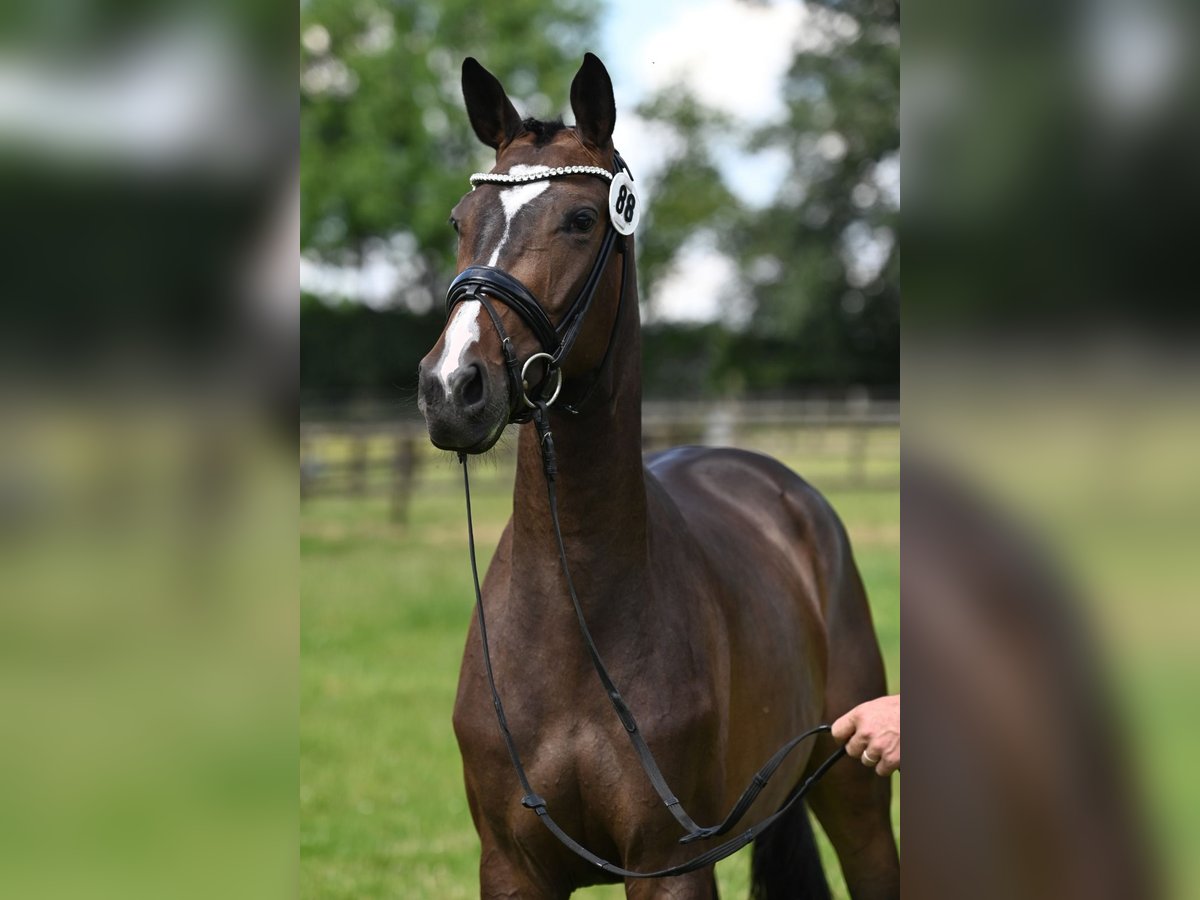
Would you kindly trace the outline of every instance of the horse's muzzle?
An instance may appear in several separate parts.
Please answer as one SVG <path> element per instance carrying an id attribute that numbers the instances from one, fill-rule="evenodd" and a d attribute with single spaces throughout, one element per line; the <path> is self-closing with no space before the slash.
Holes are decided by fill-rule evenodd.
<path id="1" fill-rule="evenodd" d="M 426 359 L 420 365 L 418 406 L 425 418 L 431 441 L 439 449 L 479 454 L 491 448 L 502 433 L 507 420 L 507 388 L 501 379 L 499 384 L 481 361 L 466 360 L 462 366 L 445 376 L 435 371 Z"/>

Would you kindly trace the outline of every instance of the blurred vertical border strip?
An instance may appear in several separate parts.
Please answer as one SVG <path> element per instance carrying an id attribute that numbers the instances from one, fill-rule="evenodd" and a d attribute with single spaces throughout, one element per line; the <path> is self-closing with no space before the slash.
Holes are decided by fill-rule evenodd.
<path id="1" fill-rule="evenodd" d="M 269 3 L 90 5 L 17 0 L 0 17 L 0 570 L 4 571 L 0 617 L 0 894 L 16 897 L 261 897 L 294 895 L 298 623 L 294 446 L 297 372 L 298 209 L 297 11 Z"/>
<path id="2" fill-rule="evenodd" d="M 908 10 L 903 58 L 906 291 L 904 334 L 903 603 L 909 746 L 905 814 L 905 887 L 919 897 L 1187 897 L 1200 895 L 1200 784 L 1194 765 L 1200 730 L 1190 712 L 1199 675 L 1195 548 L 1200 538 L 1200 430 L 1195 412 L 1200 376 L 1200 317 L 1193 270 L 1194 212 L 1200 200 L 1200 92 L 1197 6 L 1180 0 L 1098 0 L 1077 4 L 1025 5 L 938 1 Z"/>

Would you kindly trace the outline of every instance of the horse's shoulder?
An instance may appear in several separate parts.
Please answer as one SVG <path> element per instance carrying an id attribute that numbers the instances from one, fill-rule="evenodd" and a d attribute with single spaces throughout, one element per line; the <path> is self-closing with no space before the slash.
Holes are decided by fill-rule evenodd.
<path id="1" fill-rule="evenodd" d="M 741 494 L 759 488 L 773 494 L 783 491 L 800 495 L 810 494 L 819 497 L 819 493 L 804 479 L 777 459 L 755 451 L 725 447 L 679 446 L 648 455 L 645 459 L 646 468 L 656 479 L 671 488 L 706 489 L 722 493 L 733 492 Z"/>
<path id="2" fill-rule="evenodd" d="M 769 469 L 773 467 L 785 468 L 777 460 L 758 452 L 729 447 L 682 445 L 648 454 L 645 458 L 646 467 L 657 474 L 699 468 L 721 469 L 747 467 Z"/>
<path id="3" fill-rule="evenodd" d="M 731 516 L 740 516 L 761 523 L 764 516 L 793 523 L 810 536 L 822 535 L 825 541 L 835 544 L 842 529 L 836 513 L 823 495 L 806 480 L 777 459 L 755 451 L 723 447 L 680 446 L 648 455 L 645 460 L 647 472 L 662 488 L 669 501 L 691 522 L 711 518 L 727 527 Z"/>

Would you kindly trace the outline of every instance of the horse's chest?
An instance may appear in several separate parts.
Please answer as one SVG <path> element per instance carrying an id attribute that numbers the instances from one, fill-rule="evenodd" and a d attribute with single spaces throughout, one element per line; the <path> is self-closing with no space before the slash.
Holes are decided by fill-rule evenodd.
<path id="1" fill-rule="evenodd" d="M 565 679 L 552 677 L 547 684 L 523 684 L 519 690 L 500 691 L 504 699 L 505 719 L 522 762 L 537 791 L 544 794 L 549 791 L 577 791 L 580 783 L 604 782 L 610 778 L 606 763 L 612 756 L 611 745 L 623 732 L 599 684 L 590 691 Z M 499 726 L 490 691 L 485 685 L 483 691 L 473 690 L 461 697 L 455 711 L 455 728 L 466 766 L 505 768 L 510 781 L 514 780 L 511 757 Z"/>
<path id="2" fill-rule="evenodd" d="M 558 822 L 588 828 L 594 839 L 612 839 L 661 805 L 642 770 L 628 735 L 582 648 L 571 616 L 538 631 L 539 640 L 528 640 L 531 630 L 506 619 L 506 597 L 499 597 L 491 606 L 498 611 L 488 625 L 496 682 L 509 728 L 532 790 L 543 797 Z M 639 622 L 620 643 L 610 633 L 597 639 L 611 675 L 637 717 L 639 727 L 665 771 L 697 777 L 710 784 L 720 764 L 715 751 L 720 730 L 716 712 L 719 708 L 718 667 L 698 664 L 707 656 L 688 653 L 681 661 L 668 653 L 684 641 L 683 628 L 664 629 L 661 623 Z M 454 720 L 473 809 L 495 832 L 511 834 L 540 826 L 536 817 L 520 806 L 521 790 L 496 714 L 479 645 L 478 630 L 473 628 L 468 641 Z M 639 636 L 665 633 L 677 639 L 659 647 Z"/>
<path id="3" fill-rule="evenodd" d="M 532 790 L 544 798 L 553 816 L 565 827 L 589 828 L 594 840 L 614 839 L 659 806 L 625 730 L 590 668 L 581 678 L 556 677 L 508 691 L 501 688 L 508 724 Z M 493 829 L 532 838 L 542 830 L 536 818 L 520 805 L 521 789 L 497 721 L 485 679 L 477 681 L 477 689 L 460 696 L 455 721 L 473 805 Z M 669 682 L 657 686 L 652 704 L 644 692 L 630 686 L 626 698 L 635 703 L 640 727 L 666 771 L 686 771 L 710 784 L 715 772 L 700 771 L 716 761 L 712 753 L 694 754 L 694 748 L 712 748 L 716 730 L 710 703 L 697 704 L 695 691 L 673 691 Z"/>
<path id="4" fill-rule="evenodd" d="M 513 732 L 531 789 L 544 800 L 551 815 L 567 832 L 584 840 L 588 846 L 613 856 L 640 816 L 640 795 L 645 779 L 635 761 L 623 759 L 613 740 L 617 736 L 597 725 L 575 722 L 544 725 L 535 735 L 514 725 Z M 485 780 L 472 786 L 472 775 L 467 775 L 473 801 L 485 829 L 496 835 L 506 835 L 524 847 L 554 846 L 538 817 L 521 805 L 522 791 L 502 742 L 488 739 L 469 751 L 464 748 L 464 764 Z M 503 767 L 502 777 L 495 779 Z"/>

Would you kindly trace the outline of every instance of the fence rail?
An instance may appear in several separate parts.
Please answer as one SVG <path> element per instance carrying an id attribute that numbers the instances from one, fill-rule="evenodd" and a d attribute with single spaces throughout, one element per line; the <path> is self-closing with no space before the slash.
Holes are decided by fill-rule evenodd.
<path id="1" fill-rule="evenodd" d="M 738 446 L 770 453 L 788 461 L 819 485 L 869 489 L 895 489 L 899 479 L 899 403 L 874 401 L 846 402 L 803 400 L 706 403 L 646 402 L 643 407 L 643 447 L 648 452 L 682 444 Z M 404 522 L 413 492 L 419 488 L 427 463 L 441 455 L 429 444 L 423 421 L 409 416 L 385 416 L 379 408 L 327 411 L 302 417 L 300 428 L 300 487 L 302 500 L 316 496 L 388 496 L 392 520 Z M 493 453 L 501 472 L 511 469 L 516 441 L 505 442 Z"/>

